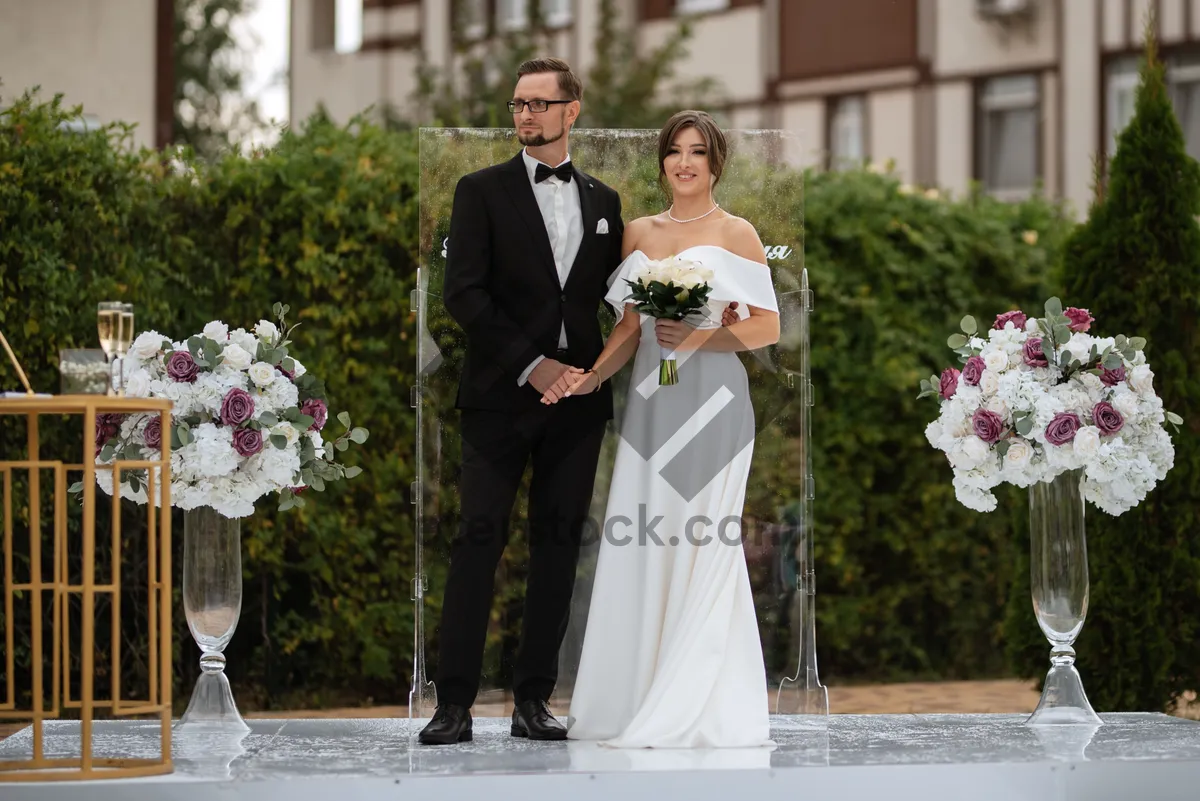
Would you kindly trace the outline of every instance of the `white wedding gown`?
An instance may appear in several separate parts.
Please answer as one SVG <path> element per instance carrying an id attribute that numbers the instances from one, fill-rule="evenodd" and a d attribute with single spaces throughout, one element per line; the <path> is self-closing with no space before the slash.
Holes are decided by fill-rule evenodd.
<path id="1" fill-rule="evenodd" d="M 677 354 L 678 385 L 658 386 L 659 351 L 653 319 L 641 314 L 642 331 L 621 426 L 577 678 L 570 702 L 568 739 L 598 741 L 600 745 L 627 748 L 720 748 L 770 746 L 766 673 L 747 567 L 740 538 L 740 523 L 753 450 L 754 420 L 742 355 L 730 352 L 694 351 Z M 737 300 L 739 317 L 748 317 L 747 304 L 778 312 L 769 268 L 713 245 L 691 247 L 678 254 L 714 271 L 704 327 L 716 327 L 728 302 Z M 622 316 L 629 286 L 623 281 L 648 261 L 642 251 L 634 251 L 615 272 L 605 299 Z M 658 541 L 653 540 L 638 521 L 645 521 Z M 633 525 L 615 523 L 622 516 Z"/>

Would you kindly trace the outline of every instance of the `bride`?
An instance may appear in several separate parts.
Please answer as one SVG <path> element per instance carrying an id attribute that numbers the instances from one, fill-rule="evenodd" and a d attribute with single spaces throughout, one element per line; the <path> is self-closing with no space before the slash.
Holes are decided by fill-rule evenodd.
<path id="1" fill-rule="evenodd" d="M 668 182 L 673 202 L 664 214 L 637 219 L 624 228 L 623 259 L 605 298 L 619 319 L 592 370 L 564 377 L 566 396 L 593 392 L 633 356 L 634 364 L 620 434 L 579 667 L 568 717 L 568 738 L 627 748 L 700 748 L 770 746 L 766 675 L 741 535 L 741 517 L 753 449 L 754 421 L 746 373 L 736 352 L 766 347 L 779 339 L 778 309 L 763 245 L 751 223 L 723 211 L 712 198 L 727 157 L 727 139 L 707 112 L 681 111 L 668 120 L 659 137 L 660 182 Z M 636 311 L 625 280 L 651 261 L 673 255 L 712 270 L 710 297 L 699 321 L 657 321 Z M 675 351 L 678 384 L 658 386 L 660 348 Z M 727 304 L 734 306 L 740 320 L 722 329 L 719 316 Z M 561 394 L 550 390 L 542 399 L 548 404 Z"/>

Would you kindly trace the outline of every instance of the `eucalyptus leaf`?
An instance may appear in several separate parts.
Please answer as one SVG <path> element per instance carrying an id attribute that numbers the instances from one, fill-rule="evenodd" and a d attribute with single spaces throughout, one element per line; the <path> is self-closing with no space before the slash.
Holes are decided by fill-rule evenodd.
<path id="1" fill-rule="evenodd" d="M 282 303 L 277 302 L 272 305 L 272 315 L 277 318 L 281 315 L 282 309 Z"/>
<path id="2" fill-rule="evenodd" d="M 366 442 L 368 438 L 368 433 L 367 429 L 359 427 L 360 428 L 354 428 L 350 433 L 350 439 L 357 444 L 362 444 Z"/>
<path id="3" fill-rule="evenodd" d="M 287 357 L 282 360 L 281 365 L 282 369 L 288 372 L 291 372 L 295 370 L 295 360 L 290 357 Z"/>
<path id="4" fill-rule="evenodd" d="M 305 508 L 306 502 L 304 498 L 298 495 L 293 495 L 293 499 L 294 505 L 298 508 Z"/>
<path id="5" fill-rule="evenodd" d="M 997 442 L 995 447 L 997 452 L 1001 457 L 1005 456 L 1011 445 L 1010 440 L 1001 440 Z"/>
<path id="6" fill-rule="evenodd" d="M 1136 351 L 1145 349 L 1147 341 L 1144 337 L 1134 337 L 1129 340 L 1129 345 Z"/>
<path id="7" fill-rule="evenodd" d="M 115 446 L 111 444 L 107 444 L 102 447 L 99 456 L 100 460 L 106 462 L 110 461 L 113 457 L 115 453 Z"/>
<path id="8" fill-rule="evenodd" d="M 82 492 L 83 488 L 83 482 L 79 481 L 74 483 L 67 489 L 70 494 L 76 494 Z"/>
<path id="9" fill-rule="evenodd" d="M 259 422 L 266 427 L 271 427 L 276 425 L 279 421 L 277 416 L 271 412 L 263 412 L 259 417 Z"/>
<path id="10" fill-rule="evenodd" d="M 977 324 L 973 316 L 968 315 L 963 317 L 960 323 L 960 327 L 964 333 L 970 336 L 974 335 L 978 329 Z"/>
<path id="11" fill-rule="evenodd" d="M 289 422 L 295 423 L 300 418 L 301 414 L 298 408 L 290 407 L 283 412 L 283 419 Z"/>
<path id="12" fill-rule="evenodd" d="M 356 466 L 353 466 L 345 468 L 345 478 L 350 479 L 362 474 L 363 470 L 361 467 Z"/>
<path id="13" fill-rule="evenodd" d="M 1054 346 L 1048 337 L 1047 338 L 1042 340 L 1042 352 L 1049 364 L 1055 364 L 1056 362 Z"/>
<path id="14" fill-rule="evenodd" d="M 290 491 L 285 491 L 283 498 L 278 508 L 279 512 L 287 511 L 295 507 L 294 501 L 295 497 Z"/>
<path id="15" fill-rule="evenodd" d="M 341 411 L 337 416 L 338 421 L 346 428 L 350 428 L 351 424 L 351 418 L 349 413 L 345 411 Z"/>
<path id="16" fill-rule="evenodd" d="M 1057 297 L 1052 297 L 1045 302 L 1045 309 L 1047 316 L 1054 317 L 1062 315 L 1063 309 L 1060 299 Z"/>
<path id="17" fill-rule="evenodd" d="M 1017 423 L 1016 428 L 1018 432 L 1021 436 L 1027 436 L 1033 431 L 1034 421 L 1030 416 L 1022 419 Z"/>
<path id="18" fill-rule="evenodd" d="M 1070 339 L 1071 333 L 1068 325 L 1059 324 L 1055 326 L 1054 333 L 1054 338 L 1057 344 L 1064 344 Z"/>
<path id="19" fill-rule="evenodd" d="M 278 449 L 287 449 L 287 437 L 281 434 L 273 434 L 270 438 L 271 444 Z"/>
<path id="20" fill-rule="evenodd" d="M 947 340 L 947 345 L 952 349 L 956 350 L 963 347 L 967 344 L 967 338 L 962 334 L 955 333 L 949 336 Z"/>
<path id="21" fill-rule="evenodd" d="M 297 420 L 294 421 L 294 426 L 301 431 L 306 431 L 316 422 L 312 416 L 304 414 L 300 414 Z"/>
<path id="22" fill-rule="evenodd" d="M 309 485 L 315 490 L 323 492 L 325 489 L 325 485 L 324 481 L 320 476 L 314 475 Z"/>
<path id="23" fill-rule="evenodd" d="M 1120 355 L 1113 353 L 1111 353 L 1104 357 L 1103 364 L 1104 367 L 1110 370 L 1115 370 L 1122 366 L 1122 359 Z"/>
<path id="24" fill-rule="evenodd" d="M 1173 412 L 1166 412 L 1165 415 L 1167 420 L 1173 424 L 1178 425 L 1182 425 L 1184 421 L 1181 416 Z"/>
<path id="25" fill-rule="evenodd" d="M 335 447 L 339 452 L 343 452 L 347 450 L 350 444 L 348 440 L 344 439 L 340 439 L 336 441 Z"/>

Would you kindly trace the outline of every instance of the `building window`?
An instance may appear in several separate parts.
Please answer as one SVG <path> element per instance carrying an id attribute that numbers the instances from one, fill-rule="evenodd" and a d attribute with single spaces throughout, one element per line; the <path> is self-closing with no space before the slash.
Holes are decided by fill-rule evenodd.
<path id="1" fill-rule="evenodd" d="M 866 99 L 861 94 L 836 98 L 829 104 L 829 116 L 828 135 L 830 168 L 837 169 L 861 165 L 866 158 Z"/>
<path id="2" fill-rule="evenodd" d="M 336 0 L 335 15 L 335 50 L 340 53 L 352 53 L 360 50 L 363 38 L 363 0 Z"/>
<path id="3" fill-rule="evenodd" d="M 1187 153 L 1194 158 L 1200 158 L 1200 54 L 1188 54 L 1168 61 L 1167 77 L 1175 112 L 1183 131 Z"/>
<path id="4" fill-rule="evenodd" d="M 544 22 L 549 27 L 561 27 L 569 25 L 572 21 L 573 17 L 572 0 L 542 0 L 540 7 Z"/>
<path id="5" fill-rule="evenodd" d="M 460 17 L 456 21 L 458 30 L 464 39 L 480 39 L 487 35 L 487 0 L 458 0 L 455 9 Z"/>
<path id="6" fill-rule="evenodd" d="M 529 24 L 529 15 L 528 0 L 498 0 L 496 5 L 497 25 L 498 30 L 506 32 L 518 31 L 527 28 Z"/>
<path id="7" fill-rule="evenodd" d="M 1138 83 L 1138 61 L 1136 57 L 1125 57 L 1111 62 L 1106 73 L 1105 106 L 1106 153 L 1110 159 L 1116 151 L 1116 143 L 1118 137 L 1132 119 L 1134 112 L 1136 91 Z"/>
<path id="8" fill-rule="evenodd" d="M 729 0 L 676 0 L 676 9 L 677 13 L 687 14 L 726 10 L 729 6 Z"/>
<path id="9" fill-rule="evenodd" d="M 998 197 L 1016 199 L 1026 196 L 1035 189 L 1038 178 L 1040 140 L 1038 75 L 1015 75 L 998 77 L 984 81 L 979 89 L 977 115 L 977 173 L 986 191 Z"/>

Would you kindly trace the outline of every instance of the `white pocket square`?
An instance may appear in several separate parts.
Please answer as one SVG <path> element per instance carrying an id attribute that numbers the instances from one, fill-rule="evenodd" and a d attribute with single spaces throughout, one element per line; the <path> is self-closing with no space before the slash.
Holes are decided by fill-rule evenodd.
<path id="1" fill-rule="evenodd" d="M 607 234 L 609 233 L 609 227 L 606 218 L 601 218 L 598 222 L 596 232 L 598 235 Z"/>

